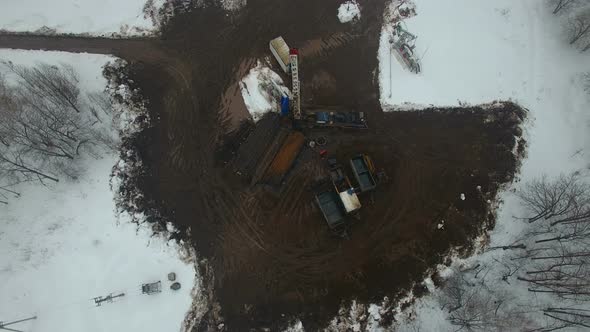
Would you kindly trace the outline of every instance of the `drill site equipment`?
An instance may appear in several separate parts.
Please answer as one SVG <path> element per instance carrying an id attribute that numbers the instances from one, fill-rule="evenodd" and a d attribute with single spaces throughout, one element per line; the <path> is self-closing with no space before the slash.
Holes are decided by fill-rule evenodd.
<path id="1" fill-rule="evenodd" d="M 317 203 L 327 223 L 331 230 L 336 231 L 340 230 L 344 225 L 344 216 L 350 214 L 359 210 L 362 206 L 358 197 L 353 187 L 348 178 L 345 174 L 342 167 L 334 158 L 328 160 L 330 175 L 331 188 L 323 188 L 315 197 Z"/>
<path id="2" fill-rule="evenodd" d="M 324 190 L 316 194 L 315 198 L 324 218 L 326 221 L 330 229 L 334 231 L 339 229 L 344 226 L 344 214 L 341 205 L 339 197 L 331 187 L 330 189 Z"/>
<path id="3" fill-rule="evenodd" d="M 373 176 L 374 170 L 374 166 L 370 157 L 366 155 L 360 155 L 355 157 L 350 160 L 350 164 L 353 170 L 354 175 L 359 185 L 361 193 L 375 189 L 376 185 L 376 182 Z"/>
<path id="4" fill-rule="evenodd" d="M 113 295 L 111 292 L 110 294 L 109 294 L 105 296 L 100 296 L 93 298 L 94 301 L 96 306 L 100 306 L 104 303 L 113 303 L 114 300 L 125 296 L 125 293 L 121 293 Z"/>
<path id="5" fill-rule="evenodd" d="M 290 62 L 292 82 L 292 104 L 293 116 L 295 120 L 301 120 L 300 90 L 299 74 L 298 63 L 298 49 L 291 49 L 289 53 L 290 55 Z"/>
<path id="6" fill-rule="evenodd" d="M 354 189 L 350 183 L 347 177 L 344 177 L 345 181 L 343 181 L 338 184 L 334 183 L 335 186 L 344 207 L 346 213 L 348 214 L 358 210 L 362 207 L 359 199 Z"/>
<path id="7" fill-rule="evenodd" d="M 307 110 L 307 118 L 312 122 L 314 127 L 330 127 L 343 128 L 364 129 L 368 129 L 368 126 L 366 122 L 365 117 L 363 112 L 343 112 L 321 111 L 317 111 L 312 113 Z"/>
<path id="8" fill-rule="evenodd" d="M 158 282 L 148 283 L 142 284 L 142 293 L 145 294 L 149 295 L 162 292 L 161 291 L 161 281 L 156 281 Z"/>
<path id="9" fill-rule="evenodd" d="M 417 37 L 406 30 L 401 25 L 401 23 L 397 23 L 394 27 L 393 35 L 390 40 L 390 46 L 394 55 L 403 66 L 412 72 L 418 74 L 421 70 L 418 58 L 414 55 L 415 43 Z"/>
<path id="10" fill-rule="evenodd" d="M 286 87 L 280 86 L 274 81 L 272 80 L 270 80 L 274 89 L 276 92 L 276 93 L 282 97 L 289 97 L 289 91 Z"/>
<path id="11" fill-rule="evenodd" d="M 264 183 L 278 185 L 281 183 L 286 175 L 293 166 L 293 165 L 305 143 L 305 137 L 300 131 L 285 131 L 287 134 L 285 138 L 281 141 L 278 142 L 281 143 L 280 147 L 274 155 L 274 157 L 266 169 L 266 170 L 260 181 Z"/>
<path id="12" fill-rule="evenodd" d="M 290 108 L 290 97 L 289 99 L 290 94 L 289 89 L 283 86 L 280 86 L 275 82 L 271 80 L 272 85 L 274 89 L 280 96 L 280 113 L 282 117 L 284 117 L 288 116 Z"/>
<path id="13" fill-rule="evenodd" d="M 341 200 L 346 213 L 348 214 L 356 211 L 361 208 L 361 204 L 348 178 L 344 173 L 341 165 L 337 163 L 335 159 L 329 160 L 330 168 L 330 175 L 333 185 Z"/>
<path id="14" fill-rule="evenodd" d="M 285 73 L 289 73 L 290 49 L 283 38 L 279 36 L 269 42 L 269 46 L 272 53 L 281 67 Z"/>

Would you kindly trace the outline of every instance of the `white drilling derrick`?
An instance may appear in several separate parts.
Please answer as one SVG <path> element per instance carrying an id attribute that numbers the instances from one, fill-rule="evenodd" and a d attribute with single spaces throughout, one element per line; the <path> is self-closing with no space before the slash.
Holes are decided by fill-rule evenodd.
<path id="1" fill-rule="evenodd" d="M 290 65 L 292 80 L 292 106 L 294 119 L 299 120 L 301 119 L 300 94 L 300 84 L 298 74 L 298 51 L 295 49 L 291 49 L 290 54 Z"/>

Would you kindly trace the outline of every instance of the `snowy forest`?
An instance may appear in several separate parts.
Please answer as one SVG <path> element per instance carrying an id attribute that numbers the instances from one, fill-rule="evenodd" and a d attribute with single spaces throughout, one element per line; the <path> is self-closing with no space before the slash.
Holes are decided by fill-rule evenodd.
<path id="1" fill-rule="evenodd" d="M 494 258 L 490 261 L 483 261 L 456 271 L 446 282 L 439 302 L 448 312 L 448 319 L 452 324 L 470 331 L 497 331 L 515 329 L 514 323 L 519 322 L 521 331 L 551 331 L 569 327 L 590 327 L 590 309 L 587 304 L 590 299 L 590 213 L 590 186 L 585 175 L 574 173 L 551 179 L 542 177 L 528 183 L 517 194 L 528 215 L 514 221 L 526 224 L 517 240 L 504 246 L 492 247 L 486 251 L 503 251 L 502 259 Z"/>
<path id="2" fill-rule="evenodd" d="M 61 178 L 76 179 L 82 171 L 76 162 L 80 157 L 98 157 L 105 149 L 116 149 L 114 137 L 110 136 L 105 128 L 105 121 L 109 127 L 112 116 L 111 102 L 103 92 L 82 94 L 78 85 L 78 74 L 72 66 L 64 64 L 58 66 L 40 63 L 32 67 L 18 65 L 3 61 L 2 65 L 15 83 L 10 82 L 4 77 L 0 76 L 0 161 L 0 202 L 8 205 L 8 197 L 20 195 L 13 187 L 19 183 L 32 181 L 44 184 L 50 182 L 58 182 Z"/>

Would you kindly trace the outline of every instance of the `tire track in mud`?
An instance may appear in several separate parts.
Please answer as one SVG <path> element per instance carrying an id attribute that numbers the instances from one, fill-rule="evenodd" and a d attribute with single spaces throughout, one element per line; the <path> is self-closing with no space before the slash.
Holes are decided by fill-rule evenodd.
<path id="1" fill-rule="evenodd" d="M 178 56 L 165 52 L 162 43 L 155 39 L 115 39 L 96 37 L 65 36 L 59 35 L 53 36 L 26 34 L 0 34 L 0 48 L 28 50 L 51 51 L 61 51 L 75 53 L 87 53 L 107 55 L 112 55 L 131 62 L 141 62 L 165 69 L 173 78 L 173 82 L 181 82 L 186 92 L 191 91 L 191 77 L 187 77 L 185 73 L 191 73 L 190 67 L 181 61 Z"/>
<path id="2" fill-rule="evenodd" d="M 353 42 L 361 37 L 361 35 L 353 34 L 350 32 L 338 32 L 322 38 L 307 41 L 304 45 L 299 48 L 299 50 L 302 60 L 302 64 L 305 64 L 306 59 L 316 60 L 319 58 L 327 57 L 338 49 L 348 44 Z"/>

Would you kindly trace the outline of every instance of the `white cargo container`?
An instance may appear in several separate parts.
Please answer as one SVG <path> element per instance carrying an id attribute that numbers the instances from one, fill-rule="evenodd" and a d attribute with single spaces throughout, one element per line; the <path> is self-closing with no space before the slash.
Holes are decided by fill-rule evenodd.
<path id="1" fill-rule="evenodd" d="M 340 198 L 342 202 L 346 212 L 348 214 L 360 209 L 361 208 L 361 204 L 359 199 L 353 188 L 351 188 L 347 190 L 339 193 Z"/>
<path id="2" fill-rule="evenodd" d="M 282 37 L 278 37 L 272 40 L 271 40 L 269 44 L 271 52 L 275 57 L 281 67 L 285 73 L 289 73 L 290 54 L 289 53 L 290 50 L 284 39 Z"/>

